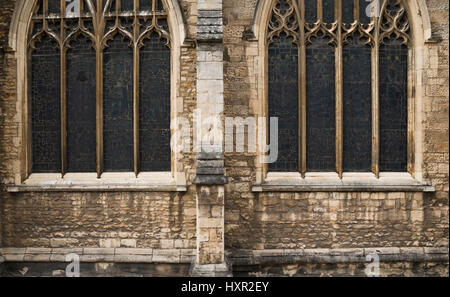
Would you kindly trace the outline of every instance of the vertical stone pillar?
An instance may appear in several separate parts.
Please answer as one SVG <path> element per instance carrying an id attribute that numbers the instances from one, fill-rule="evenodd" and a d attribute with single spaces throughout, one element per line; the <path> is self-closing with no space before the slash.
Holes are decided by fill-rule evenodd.
<path id="1" fill-rule="evenodd" d="M 197 126 L 196 139 L 198 153 L 196 177 L 194 181 L 197 188 L 197 256 L 192 268 L 192 276 L 231 276 L 231 271 L 225 258 L 224 241 L 224 201 L 225 195 L 224 186 L 227 182 L 224 172 L 223 135 L 223 112 L 224 106 L 223 93 L 224 89 L 223 76 L 223 37 L 222 0 L 198 0 L 197 51 L 197 108 L 195 117 Z"/>

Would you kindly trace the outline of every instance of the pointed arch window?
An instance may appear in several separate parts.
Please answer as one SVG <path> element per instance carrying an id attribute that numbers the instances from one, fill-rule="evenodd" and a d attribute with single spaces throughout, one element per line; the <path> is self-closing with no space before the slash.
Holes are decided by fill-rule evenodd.
<path id="1" fill-rule="evenodd" d="M 171 58 L 171 39 L 166 8 L 162 0 L 38 0 L 35 6 L 29 31 L 28 48 L 30 131 L 30 173 L 59 173 L 96 172 L 99 177 L 105 172 L 124 172 L 171 171 L 170 132 Z"/>
<path id="2" fill-rule="evenodd" d="M 412 162 L 412 145 L 408 145 L 408 131 L 413 128 L 408 117 L 411 87 L 408 78 L 408 70 L 410 43 L 410 30 L 405 3 L 401 0 L 380 0 L 381 6 L 376 6 L 377 1 L 368 2 L 364 0 L 275 0 L 272 6 L 266 33 L 268 117 L 279 117 L 279 156 L 277 162 L 268 165 L 269 172 L 300 172 L 304 177 L 307 172 L 337 172 L 341 178 L 344 172 L 372 172 L 377 175 L 381 172 L 411 172 Z"/>

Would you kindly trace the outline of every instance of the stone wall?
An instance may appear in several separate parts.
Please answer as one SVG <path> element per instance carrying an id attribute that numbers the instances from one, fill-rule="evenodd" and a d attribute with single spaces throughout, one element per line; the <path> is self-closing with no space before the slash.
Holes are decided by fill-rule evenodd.
<path id="1" fill-rule="evenodd" d="M 20 158 L 22 146 L 20 126 L 21 114 L 18 110 L 15 53 L 8 49 L 8 37 L 10 20 L 14 9 L 15 1 L 0 1 L 0 161 L 0 238 L 2 247 L 138 247 L 169 249 L 192 249 L 196 247 L 196 223 L 195 186 L 190 187 L 187 192 L 172 193 L 168 192 L 116 192 L 112 193 L 92 192 L 65 192 L 53 193 L 37 192 L 12 194 L 7 192 L 6 186 L 14 184 L 16 175 L 21 165 Z M 183 103 L 179 115 L 191 119 L 196 103 L 196 51 L 194 46 L 188 42 L 181 47 L 179 94 L 177 101 Z M 197 0 L 185 0 L 179 2 L 187 26 L 187 39 L 195 38 L 197 22 Z M 188 185 L 195 178 L 195 153 L 184 153 L 178 163 L 178 170 L 185 172 Z"/>
<path id="2" fill-rule="evenodd" d="M 195 223 L 195 195 L 170 193 L 156 193 L 72 193 L 68 194 L 58 193 L 38 193 L 18 194 L 3 196 L 4 215 L 3 222 L 3 247 L 98 247 L 113 248 L 117 247 L 160 248 L 168 249 L 181 248 L 196 248 Z"/>
<path id="3" fill-rule="evenodd" d="M 252 193 L 251 189 L 255 179 L 255 155 L 246 153 L 227 153 L 225 161 L 226 171 L 229 183 L 226 187 L 225 225 L 226 233 L 226 247 L 232 250 L 247 249 L 343 247 L 384 246 L 448 246 L 449 208 L 448 192 L 449 188 L 449 138 L 448 127 L 449 95 L 448 80 L 449 74 L 448 51 L 448 1 L 430 0 L 427 2 L 431 19 L 433 38 L 436 42 L 426 44 L 424 80 L 425 84 L 424 113 L 424 179 L 436 188 L 436 193 L 275 193 Z M 224 0 L 224 49 L 225 117 L 255 117 L 258 113 L 258 90 L 262 82 L 258 81 L 258 65 L 265 62 L 258 57 L 258 42 L 242 38 L 251 27 L 257 1 Z"/>
<path id="4" fill-rule="evenodd" d="M 5 180 L 3 177 L 8 175 L 11 170 L 11 165 L 18 156 L 17 151 L 17 139 L 14 138 L 17 134 L 18 125 L 17 124 L 14 95 L 16 86 L 14 77 L 15 62 L 12 54 L 7 53 L 9 26 L 14 9 L 15 1 L 1 1 L 0 4 L 0 174 L 1 178 L 0 187 L 0 210 L 3 210 L 3 202 L 4 190 L 2 185 Z M 0 230 L 2 230 L 3 211 L 0 211 Z M 0 232 L 0 247 L 2 240 L 2 232 Z"/>
<path id="5" fill-rule="evenodd" d="M 395 247 L 448 247 L 449 233 L 448 193 L 449 189 L 449 116 L 448 0 L 427 0 L 434 42 L 426 44 L 424 73 L 425 95 L 423 103 L 423 167 L 424 179 L 436 188 L 435 193 L 372 193 L 366 192 L 254 193 L 251 189 L 256 179 L 255 155 L 251 153 L 225 153 L 225 175 L 228 179 L 225 189 L 225 248 L 231 255 L 243 250 L 340 248 Z M 16 96 L 16 65 L 14 52 L 7 48 L 9 24 L 15 1 L 0 1 L 0 246 L 22 248 L 38 247 L 53 248 L 71 247 L 179 249 L 193 249 L 197 248 L 196 223 L 196 186 L 191 184 L 196 175 L 196 153 L 184 153 L 177 169 L 185 172 L 188 185 L 188 192 L 114 192 L 8 193 L 5 186 L 14 184 L 16 171 L 20 166 L 20 151 L 22 147 L 20 132 L 20 115 Z M 224 111 L 226 117 L 252 117 L 258 114 L 258 65 L 263 62 L 259 57 L 258 42 L 246 40 L 242 37 L 252 23 L 258 0 L 223 0 L 223 35 Z M 197 52 L 194 43 L 181 47 L 179 98 L 183 108 L 179 115 L 192 120 L 194 110 L 197 106 Z M 301 275 L 317 269 L 327 275 L 327 270 L 345 271 L 358 275 L 361 271 L 356 264 L 315 264 L 287 266 L 278 263 L 242 268 L 240 273 L 250 275 L 278 275 Z M 395 273 L 409 275 L 422 270 L 424 274 L 448 274 L 448 254 L 446 264 L 408 263 L 385 264 Z M 180 0 L 189 39 L 195 40 L 197 31 L 197 0 Z"/>

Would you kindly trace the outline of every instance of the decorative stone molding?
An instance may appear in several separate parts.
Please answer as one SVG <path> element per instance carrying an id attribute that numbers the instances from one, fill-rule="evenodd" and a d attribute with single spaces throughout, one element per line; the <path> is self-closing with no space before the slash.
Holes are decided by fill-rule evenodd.
<path id="1" fill-rule="evenodd" d="M 381 173 L 378 179 L 371 173 L 344 173 L 343 177 L 341 180 L 336 173 L 322 173 L 324 174 L 314 173 L 308 174 L 303 179 L 300 174 L 290 173 L 269 173 L 263 183 L 253 185 L 252 191 L 257 192 L 272 191 L 283 191 L 288 192 L 292 191 L 299 192 L 319 191 L 332 192 L 349 192 L 353 191 L 360 192 L 434 192 L 435 188 L 426 183 L 415 180 L 409 173 Z"/>
<path id="2" fill-rule="evenodd" d="M 377 254 L 382 262 L 449 262 L 449 247 L 438 247 L 434 248 L 428 247 L 381 247 L 379 248 L 353 248 L 331 249 L 285 249 L 263 250 L 240 250 L 228 252 L 228 256 L 234 265 L 249 265 L 272 264 L 307 263 L 368 263 L 372 260 L 365 258 L 369 255 Z"/>
<path id="3" fill-rule="evenodd" d="M 27 180 L 20 184 L 7 187 L 7 191 L 11 193 L 28 192 L 118 192 L 122 191 L 133 192 L 183 192 L 187 191 L 186 181 L 183 175 L 178 175 L 178 178 L 174 178 L 170 172 L 149 172 L 140 174 L 136 177 L 133 173 L 104 173 L 100 179 L 96 178 L 95 174 L 91 173 L 73 173 L 67 174 L 63 179 L 60 174 L 32 174 Z"/>
<path id="4" fill-rule="evenodd" d="M 5 262 L 71 262 L 65 259 L 67 254 L 76 254 L 80 256 L 80 261 L 88 263 L 104 262 L 121 263 L 156 263 L 179 264 L 188 264 L 192 262 L 195 256 L 195 250 L 189 249 L 162 249 L 140 248 L 4 248 L 0 250 L 0 254 L 3 254 Z"/>
<path id="5" fill-rule="evenodd" d="M 435 43 L 439 38 L 439 37 L 432 35 L 431 24 L 426 2 L 425 0 L 414 0 L 409 2 L 409 9 L 417 12 L 411 15 L 415 19 L 416 19 L 415 23 L 421 22 L 418 26 L 422 27 L 423 35 L 425 42 Z M 271 9 L 271 1 L 262 0 L 258 0 L 255 11 L 251 27 L 247 29 L 244 33 L 245 39 L 250 40 L 256 40 L 260 37 L 261 31 L 264 31 L 265 27 L 261 27 L 261 24 L 265 24 L 264 18 L 267 18 L 268 11 Z"/>
<path id="6" fill-rule="evenodd" d="M 426 43 L 431 37 L 430 22 L 425 1 L 421 0 L 413 1 L 401 1 L 403 13 L 408 12 L 408 27 L 396 26 L 393 31 L 386 27 L 387 31 L 404 32 L 409 30 L 410 39 L 407 41 L 410 48 L 410 58 L 408 64 L 408 132 L 408 171 L 415 182 L 400 183 L 396 188 L 391 182 L 383 183 L 378 182 L 373 187 L 371 182 L 364 185 L 363 181 L 357 185 L 342 181 L 339 187 L 336 183 L 324 184 L 320 178 L 313 181 L 313 177 L 310 178 L 311 183 L 306 183 L 306 187 L 298 186 L 299 182 L 284 184 L 299 191 L 303 190 L 352 191 L 413 191 L 433 192 L 435 188 L 428 186 L 432 183 L 424 178 L 424 114 L 424 101 L 426 97 L 425 88 L 423 84 L 426 65 L 427 50 Z M 257 116 L 266 117 L 268 113 L 267 102 L 267 66 L 265 62 L 267 46 L 271 32 L 278 32 L 284 28 L 296 28 L 296 22 L 302 22 L 301 18 L 286 24 L 278 22 L 281 26 L 270 26 L 276 1 L 258 1 L 252 27 L 247 29 L 244 33 L 245 40 L 254 42 L 258 44 L 258 51 L 257 78 L 258 82 L 257 99 L 253 105 L 253 111 Z M 267 165 L 259 161 L 264 154 L 262 149 L 257 148 L 258 155 L 255 160 L 256 181 L 254 185 L 254 191 L 269 190 L 269 186 L 276 191 L 282 191 L 284 188 L 274 188 L 266 179 L 270 173 Z M 305 125 L 301 125 L 299 129 L 300 141 L 299 149 L 300 169 L 303 179 L 306 179 Z M 336 136 L 338 140 L 337 145 L 336 169 L 342 179 L 344 174 L 343 167 L 342 126 L 337 131 Z M 378 179 L 384 173 L 379 170 L 379 150 L 378 137 L 375 137 L 372 143 L 372 170 Z M 376 38 L 370 38 L 370 26 L 365 29 L 357 26 L 353 28 L 340 28 L 342 35 L 356 33 L 364 35 L 368 42 Z M 336 101 L 338 122 L 342 121 L 342 92 L 337 91 Z M 313 34 L 320 29 L 320 22 L 305 30 L 306 36 Z M 301 105 L 306 101 L 305 87 L 300 86 L 298 90 L 304 90 L 299 99 Z M 377 108 L 372 108 L 373 121 L 379 121 Z M 303 121 L 306 117 L 305 109 L 299 111 L 299 115 Z M 376 100 L 377 96 L 374 88 L 372 106 L 377 106 Z M 373 137 L 379 134 L 376 128 L 372 130 Z M 288 9 L 283 17 L 290 16 Z M 305 81 L 300 79 L 299 84 L 304 85 Z M 304 61 L 302 66 L 299 70 L 304 71 Z M 342 84 L 338 83 L 335 85 L 341 88 Z M 345 39 L 339 38 L 341 44 Z M 373 68 L 373 73 L 379 71 Z M 373 123 L 372 127 L 379 127 Z M 342 43 L 338 48 L 342 49 Z M 376 61 L 371 65 L 377 65 Z M 304 39 L 300 36 L 299 41 Z M 338 75 L 337 81 L 341 80 Z M 296 6 L 292 4 L 295 11 Z"/>
<path id="7" fill-rule="evenodd" d="M 227 251 L 227 258 L 231 261 L 218 264 L 206 264 L 199 268 L 192 266 L 193 271 L 197 271 L 199 276 L 208 272 L 213 272 L 218 275 L 223 272 L 227 276 L 231 264 L 238 265 L 278 264 L 301 263 L 365 263 L 372 262 L 365 257 L 376 253 L 379 257 L 381 262 L 449 262 L 449 247 L 375 247 L 374 248 L 296 249 L 239 250 Z M 91 263 L 96 262 L 131 263 L 155 263 L 188 264 L 195 259 L 195 250 L 189 249 L 173 249 L 129 248 L 2 248 L 0 252 L 3 256 L 4 262 L 67 262 L 65 255 L 72 253 L 79 254 L 81 262 Z M 2 258 L 0 256 L 0 265 Z"/>
<path id="8" fill-rule="evenodd" d="M 26 186 L 24 182 L 29 178 L 30 168 L 31 154 L 29 150 L 31 132 L 27 124 L 30 114 L 29 105 L 28 78 L 27 74 L 28 64 L 27 54 L 28 52 L 28 43 L 29 27 L 32 17 L 34 8 L 37 0 L 17 0 L 11 23 L 9 34 L 9 47 L 11 51 L 15 53 L 17 72 L 16 77 L 17 81 L 16 92 L 16 109 L 18 112 L 19 126 L 17 135 L 17 139 L 21 146 L 20 153 L 13 168 L 14 182 L 10 186 L 11 191 L 19 192 L 23 190 L 28 191 L 45 190 L 42 188 L 31 188 Z M 170 112 L 172 121 L 171 130 L 175 129 L 179 114 L 183 112 L 183 100 L 180 94 L 181 73 L 180 68 L 181 58 L 181 48 L 192 46 L 193 41 L 186 37 L 186 27 L 182 12 L 178 1 L 174 0 L 162 0 L 167 11 L 168 15 L 167 19 L 171 34 L 171 100 L 170 104 L 171 108 Z M 169 191 L 185 191 L 184 187 L 173 187 L 172 179 L 174 178 L 176 186 L 185 184 L 185 173 L 179 169 L 182 157 L 182 152 L 176 152 L 172 154 L 171 167 L 171 177 L 165 181 L 164 187 L 148 187 L 142 190 L 154 190 L 162 191 L 169 186 Z M 84 184 L 81 187 L 69 189 L 64 186 L 55 190 L 67 191 L 72 190 L 78 191 L 84 190 Z M 104 184 L 100 181 L 93 189 L 97 191 L 105 189 Z M 106 188 L 116 188 L 115 181 Z M 119 190 L 129 190 L 120 187 Z M 52 182 L 55 180 L 48 180 L 47 182 Z"/>
<path id="9" fill-rule="evenodd" d="M 28 27 L 28 24 L 31 19 L 32 10 L 35 4 L 36 0 L 16 0 L 15 12 L 12 17 L 10 29 L 9 34 L 9 47 L 14 51 L 16 51 L 18 46 L 18 37 L 22 35 L 21 31 L 25 31 L 22 26 Z M 184 17 L 178 0 L 163 0 L 167 5 L 168 8 L 171 12 L 171 16 L 169 20 L 175 32 L 172 34 L 177 34 L 176 38 L 180 41 L 180 44 L 184 44 L 184 42 L 187 38 L 187 34 Z M 174 29 L 178 27 L 178 30 Z"/>

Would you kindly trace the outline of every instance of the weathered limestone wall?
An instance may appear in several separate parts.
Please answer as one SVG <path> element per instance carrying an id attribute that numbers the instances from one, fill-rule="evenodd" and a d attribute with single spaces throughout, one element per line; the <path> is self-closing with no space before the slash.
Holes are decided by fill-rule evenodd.
<path id="1" fill-rule="evenodd" d="M 439 216 L 439 212 L 448 212 L 449 174 L 449 60 L 449 1 L 428 0 L 426 1 L 429 13 L 433 35 L 439 40 L 439 42 L 427 45 L 428 54 L 426 57 L 428 67 L 424 73 L 425 97 L 423 109 L 424 113 L 424 174 L 427 179 L 436 189 L 436 194 L 429 197 L 429 201 L 433 200 L 434 202 L 427 205 L 427 211 L 434 212 L 436 216 Z"/>
<path id="2" fill-rule="evenodd" d="M 380 246 L 448 246 L 449 208 L 448 192 L 449 186 L 449 137 L 448 128 L 449 104 L 448 79 L 449 75 L 448 52 L 448 1 L 430 0 L 427 2 L 431 19 L 432 33 L 442 41 L 426 44 L 423 82 L 425 83 L 425 96 L 422 108 L 424 115 L 424 160 L 423 169 L 425 181 L 436 187 L 436 193 L 276 193 L 252 193 L 251 188 L 256 179 L 255 164 L 255 155 L 247 153 L 226 153 L 225 163 L 226 173 L 230 183 L 226 185 L 225 227 L 226 231 L 226 247 L 231 250 L 248 249 L 318 248 Z M 258 42 L 242 38 L 251 27 L 257 1 L 224 0 L 224 51 L 225 117 L 255 117 L 259 111 L 258 90 L 263 82 L 258 80 L 258 66 L 265 62 L 259 56 Z"/>
<path id="3" fill-rule="evenodd" d="M 12 55 L 7 52 L 9 25 L 14 8 L 15 1 L 1 1 L 0 4 L 0 174 L 2 177 L 11 169 L 11 165 L 17 157 L 17 141 L 14 137 L 17 133 L 17 118 L 15 118 L 15 102 L 14 98 L 15 90 L 15 82 L 14 77 L 15 62 Z M 3 188 L 0 184 L 0 210 L 3 210 Z M 0 211 L 0 247 L 2 240 L 2 222 L 3 216 L 2 211 Z"/>
<path id="4" fill-rule="evenodd" d="M 33 193 L 4 196 L 3 239 L 3 247 L 95 247 L 114 248 L 118 247 L 157 248 L 171 249 L 178 248 L 189 248 L 194 249 L 196 245 L 195 216 L 195 195 L 190 194 L 160 193 L 73 193 L 68 194 L 54 193 Z"/>
<path id="5" fill-rule="evenodd" d="M 39 192 L 9 194 L 5 186 L 14 184 L 15 173 L 20 169 L 20 151 L 22 147 L 20 132 L 21 111 L 18 109 L 16 72 L 15 53 L 7 48 L 10 21 L 16 1 L 0 1 L 0 180 L 0 231 L 1 247 L 129 247 L 167 249 L 196 249 L 196 221 L 195 186 L 190 187 L 187 192 L 122 192 L 110 193 L 92 192 L 88 193 L 76 192 L 47 193 Z M 179 93 L 178 102 L 182 102 L 182 107 L 179 115 L 192 120 L 193 111 L 196 107 L 196 49 L 189 42 L 181 47 Z M 197 22 L 197 0 L 184 0 L 179 3 L 186 22 L 187 39 L 195 38 Z M 195 177 L 195 153 L 184 153 L 178 165 L 178 170 L 185 172 L 188 185 Z"/>
<path id="6" fill-rule="evenodd" d="M 435 193 L 269 193 L 254 193 L 250 190 L 256 179 L 256 156 L 251 153 L 226 153 L 224 163 L 228 182 L 225 186 L 225 212 L 224 235 L 225 249 L 233 255 L 242 250 L 342 248 L 393 247 L 448 247 L 449 207 L 448 195 L 449 189 L 449 117 L 448 0 L 427 0 L 433 34 L 438 41 L 426 44 L 424 74 L 422 80 L 425 86 L 425 96 L 423 102 L 423 178 L 437 189 Z M 67 247 L 148 248 L 171 251 L 197 249 L 197 189 L 192 183 L 197 174 L 197 153 L 184 153 L 178 169 L 185 172 L 189 187 L 186 193 L 151 192 L 87 193 L 6 193 L 5 185 L 14 184 L 14 173 L 20 165 L 20 151 L 22 147 L 20 132 L 21 111 L 17 108 L 16 83 L 16 65 L 14 53 L 7 48 L 9 24 L 14 7 L 15 0 L 0 1 L 0 246 L 26 248 L 34 247 L 57 248 Z M 243 34 L 252 24 L 257 0 L 223 0 L 223 36 L 224 114 L 230 117 L 250 117 L 258 115 L 258 90 L 261 83 L 258 79 L 258 67 L 263 61 L 259 56 L 258 42 L 244 40 Z M 197 50 L 194 45 L 181 47 L 179 102 L 183 103 L 181 115 L 192 121 L 194 111 L 197 107 Z M 272 264 L 261 264 L 256 268 L 243 268 L 244 273 L 255 275 L 261 270 L 267 270 L 267 275 L 279 273 L 297 275 L 309 273 L 314 269 L 344 271 L 358 275 L 361 271 L 359 264 L 335 264 L 328 266 L 322 263 L 303 266 L 288 266 L 284 265 L 268 268 Z M 179 0 L 186 23 L 189 39 L 196 40 L 198 0 Z M 420 271 L 444 271 L 448 276 L 448 264 L 414 264 L 408 263 L 383 264 L 402 275 Z M 207 214 L 214 218 L 214 207 Z"/>

